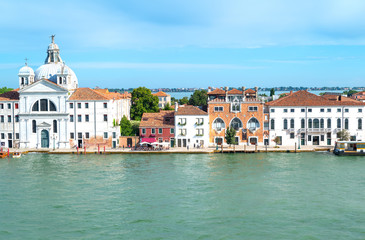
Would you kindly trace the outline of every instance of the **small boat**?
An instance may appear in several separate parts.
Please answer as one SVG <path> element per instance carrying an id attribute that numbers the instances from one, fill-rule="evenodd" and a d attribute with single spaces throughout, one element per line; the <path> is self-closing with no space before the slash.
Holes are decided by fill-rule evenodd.
<path id="1" fill-rule="evenodd" d="M 365 141 L 339 141 L 335 143 L 335 147 L 333 151 L 333 152 L 335 155 L 344 156 L 365 156 Z"/>
<path id="2" fill-rule="evenodd" d="M 8 156 L 8 153 L 3 151 L 0 151 L 0 158 L 4 158 Z"/>
<path id="3" fill-rule="evenodd" d="M 19 152 L 14 152 L 12 156 L 14 158 L 20 158 L 22 154 Z"/>

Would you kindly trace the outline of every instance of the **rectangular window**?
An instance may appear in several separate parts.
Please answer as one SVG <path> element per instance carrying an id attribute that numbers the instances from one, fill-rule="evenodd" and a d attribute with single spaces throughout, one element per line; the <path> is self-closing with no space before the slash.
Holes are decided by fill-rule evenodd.
<path id="1" fill-rule="evenodd" d="M 329 108 L 328 107 L 327 112 L 331 112 L 331 109 Z"/>
<path id="2" fill-rule="evenodd" d="M 108 121 L 108 119 L 107 114 L 104 114 L 104 121 Z"/>
<path id="3" fill-rule="evenodd" d="M 178 125 L 182 125 L 180 126 L 186 125 L 186 118 L 179 118 L 178 123 Z"/>
<path id="4" fill-rule="evenodd" d="M 309 107 L 308 112 L 312 112 L 312 109 L 310 108 Z"/>
<path id="5" fill-rule="evenodd" d="M 295 111 L 295 109 L 290 109 L 290 112 L 294 113 Z"/>
<path id="6" fill-rule="evenodd" d="M 350 110 L 346 108 L 346 109 L 343 110 L 348 113 L 349 111 Z"/>
<path id="7" fill-rule="evenodd" d="M 308 141 L 311 141 L 311 135 L 308 135 Z"/>
<path id="8" fill-rule="evenodd" d="M 85 103 L 85 108 L 88 109 L 89 107 L 89 103 Z"/>
<path id="9" fill-rule="evenodd" d="M 78 109 L 81 109 L 81 103 L 77 103 Z"/>
<path id="10" fill-rule="evenodd" d="M 9 103 L 7 105 L 9 110 L 10 108 L 11 110 L 11 104 Z"/>
<path id="11" fill-rule="evenodd" d="M 337 108 L 337 112 L 341 112 L 341 108 Z"/>
<path id="12" fill-rule="evenodd" d="M 294 139 L 294 133 L 290 133 L 290 139 Z"/>
<path id="13" fill-rule="evenodd" d="M 81 122 L 82 120 L 82 115 L 78 115 L 78 122 Z"/>
<path id="14" fill-rule="evenodd" d="M 305 109 L 301 109 L 301 112 L 305 112 Z"/>
<path id="15" fill-rule="evenodd" d="M 286 113 L 288 112 L 288 109 L 283 109 L 283 112 Z"/>
<path id="16" fill-rule="evenodd" d="M 170 134 L 174 134 L 174 128 L 170 128 Z"/>
<path id="17" fill-rule="evenodd" d="M 18 107 L 18 103 L 15 103 L 15 109 L 16 109 L 20 108 Z"/>
<path id="18" fill-rule="evenodd" d="M 89 122 L 89 115 L 87 113 L 85 116 L 85 122 Z"/>
<path id="19" fill-rule="evenodd" d="M 162 132 L 162 128 L 159 128 L 158 131 L 159 134 L 162 134 L 163 130 Z"/>
<path id="20" fill-rule="evenodd" d="M 321 141 L 324 141 L 324 135 L 321 135 Z"/>
<path id="21" fill-rule="evenodd" d="M 71 109 L 73 109 L 73 103 L 69 103 L 70 110 Z"/>
<path id="22" fill-rule="evenodd" d="M 19 133 L 16 133 L 16 138 L 18 141 L 19 137 Z"/>
<path id="23" fill-rule="evenodd" d="M 4 109 L 4 104 L 2 102 L 0 105 L 0 109 Z"/>
<path id="24" fill-rule="evenodd" d="M 4 120 L 4 116 L 2 114 L 0 117 L 0 122 L 2 122 L 3 124 Z"/>
<path id="25" fill-rule="evenodd" d="M 197 118 L 197 123 L 195 124 L 199 125 L 203 125 L 203 118 Z"/>
<path id="26" fill-rule="evenodd" d="M 85 132 L 85 139 L 89 139 L 89 132 Z"/>
<path id="27" fill-rule="evenodd" d="M 74 139 L 74 133 L 72 131 L 70 134 L 70 139 Z"/>
<path id="28" fill-rule="evenodd" d="M 12 139 L 12 133 L 8 133 L 8 139 Z"/>
<path id="29" fill-rule="evenodd" d="M 11 115 L 8 115 L 8 122 L 11 122 Z"/>
<path id="30" fill-rule="evenodd" d="M 104 139 L 107 139 L 108 137 L 108 132 L 104 132 Z"/>
<path id="31" fill-rule="evenodd" d="M 186 136 L 186 129 L 179 129 L 181 137 L 182 136 Z"/>
<path id="32" fill-rule="evenodd" d="M 74 122 L 74 116 L 72 115 L 70 115 L 70 122 Z"/>
<path id="33" fill-rule="evenodd" d="M 5 134 L 3 133 L 1 133 L 1 139 L 5 139 Z"/>
<path id="34" fill-rule="evenodd" d="M 217 106 L 215 108 L 214 106 L 214 111 L 217 112 L 222 112 L 223 111 L 223 107 Z"/>
<path id="35" fill-rule="evenodd" d="M 270 109 L 270 112 L 274 113 L 275 111 L 275 109 Z"/>
<path id="36" fill-rule="evenodd" d="M 116 138 L 116 132 L 113 132 L 113 138 Z"/>
<path id="37" fill-rule="evenodd" d="M 78 139 L 82 139 L 82 132 L 78 132 Z"/>
<path id="38" fill-rule="evenodd" d="M 196 136 L 203 136 L 204 134 L 204 129 L 196 129 Z"/>
<path id="39" fill-rule="evenodd" d="M 103 103 L 104 108 L 107 108 L 107 103 Z"/>
<path id="40" fill-rule="evenodd" d="M 19 122 L 19 115 L 15 115 L 15 122 Z"/>
<path id="41" fill-rule="evenodd" d="M 358 109 L 358 112 L 361 113 L 362 111 L 362 109 Z"/>
<path id="42" fill-rule="evenodd" d="M 156 134 L 156 129 L 154 128 L 151 129 L 151 134 Z"/>
<path id="43" fill-rule="evenodd" d="M 144 128 L 142 128 L 142 134 L 146 134 L 146 129 Z"/>
<path id="44" fill-rule="evenodd" d="M 324 112 L 324 109 L 322 108 L 321 107 L 320 112 Z"/>
<path id="45" fill-rule="evenodd" d="M 250 106 L 248 109 L 248 111 L 258 111 L 258 107 L 256 106 Z"/>

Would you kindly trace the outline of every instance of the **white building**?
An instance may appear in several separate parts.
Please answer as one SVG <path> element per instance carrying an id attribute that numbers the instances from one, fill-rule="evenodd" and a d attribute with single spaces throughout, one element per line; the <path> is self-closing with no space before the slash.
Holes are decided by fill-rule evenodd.
<path id="1" fill-rule="evenodd" d="M 199 146 L 202 147 L 207 147 L 209 143 L 209 118 L 208 113 L 196 107 L 188 105 L 183 105 L 179 106 L 176 102 L 175 105 L 175 139 L 177 147 L 185 147 L 189 146 L 191 148 Z"/>
<path id="2" fill-rule="evenodd" d="M 85 146 L 89 147 L 96 146 L 117 147 L 120 133 L 118 124 L 124 114 L 129 120 L 130 116 L 130 94 L 111 93 L 104 89 L 78 88 L 78 80 L 75 74 L 61 59 L 58 45 L 54 43 L 54 36 L 52 36 L 52 42 L 48 47 L 45 64 L 39 67 L 35 72 L 27 65 L 21 68 L 18 75 L 19 79 L 19 89 L 0 95 L 0 137 L 2 147 L 38 148 L 68 148 L 76 146 Z"/>
<path id="3" fill-rule="evenodd" d="M 160 109 L 166 108 L 165 107 L 168 103 L 171 108 L 171 95 L 168 94 L 162 91 L 160 91 L 156 93 L 151 94 L 154 96 L 157 96 L 159 100 L 159 104 L 158 105 Z"/>
<path id="4" fill-rule="evenodd" d="M 351 139 L 356 141 L 365 140 L 365 134 L 364 130 L 365 104 L 361 102 L 345 97 L 332 95 L 319 96 L 305 91 L 299 91 L 265 104 L 269 108 L 270 116 L 270 145 L 275 144 L 273 141 L 277 137 L 280 145 L 290 146 L 299 145 L 333 145 L 337 139 L 337 133 L 344 129 L 350 133 Z"/>

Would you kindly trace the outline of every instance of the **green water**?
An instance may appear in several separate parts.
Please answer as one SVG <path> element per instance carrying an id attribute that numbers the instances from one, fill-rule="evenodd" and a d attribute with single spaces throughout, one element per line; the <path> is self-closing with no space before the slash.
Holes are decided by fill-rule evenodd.
<path id="1" fill-rule="evenodd" d="M 336 157 L 329 153 L 304 153 L 298 154 L 278 153 L 266 154 L 254 154 L 146 155 L 116 155 L 104 156 L 90 155 L 86 156 L 64 155 L 29 154 L 19 159 L 0 159 L 0 239 L 312 239 L 365 239 L 365 157 Z"/>

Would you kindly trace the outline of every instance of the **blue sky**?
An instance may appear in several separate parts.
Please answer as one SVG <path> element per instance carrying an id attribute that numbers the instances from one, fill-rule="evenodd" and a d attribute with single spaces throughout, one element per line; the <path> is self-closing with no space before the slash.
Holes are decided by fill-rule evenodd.
<path id="1" fill-rule="evenodd" d="M 17 72 L 24 64 L 24 58 L 28 58 L 29 65 L 35 69 L 42 64 L 46 56 L 46 50 L 52 34 L 56 35 L 55 42 L 60 46 L 62 59 L 75 71 L 81 87 L 94 87 L 125 88 L 143 86 L 152 88 L 159 87 L 173 87 L 244 86 L 248 87 L 299 86 L 365 86 L 365 0 L 308 0 L 304 1 L 284 0 L 267 1 L 262 0 L 220 1 L 216 0 L 172 1 L 168 0 L 140 1 L 134 0 L 112 1 L 10 1 L 0 0 L 0 86 L 17 87 L 18 83 Z"/>

